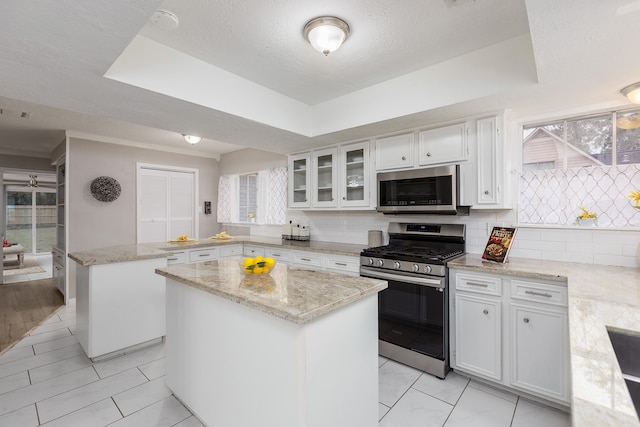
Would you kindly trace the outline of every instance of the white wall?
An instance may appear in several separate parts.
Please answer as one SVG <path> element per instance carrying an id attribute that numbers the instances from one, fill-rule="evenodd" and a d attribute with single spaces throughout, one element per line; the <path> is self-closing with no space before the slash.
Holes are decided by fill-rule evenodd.
<path id="1" fill-rule="evenodd" d="M 69 183 L 69 217 L 67 221 L 69 228 L 68 252 L 73 252 L 136 242 L 136 162 L 194 168 L 199 170 L 199 197 L 198 206 L 203 206 L 205 199 L 215 205 L 217 201 L 218 162 L 214 159 L 183 155 L 82 139 L 70 138 L 69 156 L 66 167 Z M 121 184 L 121 196 L 112 203 L 99 202 L 90 195 L 89 187 L 92 180 L 103 175 L 115 178 Z M 211 215 L 198 214 L 200 236 L 208 236 L 215 235 L 219 229 L 214 208 Z M 72 262 L 69 270 L 70 298 L 75 297 L 75 263 Z"/>

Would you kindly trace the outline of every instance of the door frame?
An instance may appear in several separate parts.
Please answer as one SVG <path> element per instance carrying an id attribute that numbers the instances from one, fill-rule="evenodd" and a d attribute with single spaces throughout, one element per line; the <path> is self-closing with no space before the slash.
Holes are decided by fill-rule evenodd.
<path id="1" fill-rule="evenodd" d="M 36 197 L 33 196 L 33 193 L 40 192 L 56 193 L 56 188 L 45 187 L 40 187 L 27 188 L 14 185 L 7 185 L 3 195 L 4 199 L 3 202 L 5 206 L 5 222 L 6 220 L 6 210 L 7 208 L 6 199 L 8 195 L 7 193 L 12 191 L 15 192 L 32 192 L 32 198 L 31 230 L 32 238 L 32 246 L 30 255 L 38 255 L 37 248 L 37 241 L 36 237 L 37 233 L 37 210 Z M 43 188 L 47 188 L 47 190 L 43 192 Z M 56 242 L 51 246 L 56 246 Z M 53 206 L 57 206 L 57 204 Z M 57 208 L 56 213 L 57 215 Z"/>
<path id="2" fill-rule="evenodd" d="M 142 210 L 140 204 L 140 199 L 141 183 L 140 174 L 143 169 L 168 172 L 187 173 L 193 175 L 194 183 L 193 199 L 194 219 L 194 231 L 196 239 L 199 235 L 199 212 L 198 208 L 199 202 L 199 170 L 195 168 L 180 167 L 176 166 L 136 162 L 136 242 L 140 242 L 140 233 L 141 229 L 140 224 L 140 215 Z"/>

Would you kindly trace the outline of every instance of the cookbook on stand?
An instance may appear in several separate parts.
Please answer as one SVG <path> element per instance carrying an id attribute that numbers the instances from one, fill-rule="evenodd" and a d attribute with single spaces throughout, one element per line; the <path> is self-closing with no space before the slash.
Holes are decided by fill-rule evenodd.
<path id="1" fill-rule="evenodd" d="M 508 257 L 517 229 L 508 227 L 493 227 L 493 228 L 482 256 L 483 259 L 496 262 L 503 263 L 508 262 Z"/>

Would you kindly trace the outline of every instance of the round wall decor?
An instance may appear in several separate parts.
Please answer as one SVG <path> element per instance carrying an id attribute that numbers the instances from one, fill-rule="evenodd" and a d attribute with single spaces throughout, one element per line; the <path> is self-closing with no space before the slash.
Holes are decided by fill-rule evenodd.
<path id="1" fill-rule="evenodd" d="M 105 176 L 101 176 L 96 178 L 91 182 L 90 189 L 91 193 L 95 199 L 104 202 L 111 202 L 117 199 L 120 195 L 121 191 L 121 187 L 117 180 L 111 177 Z"/>

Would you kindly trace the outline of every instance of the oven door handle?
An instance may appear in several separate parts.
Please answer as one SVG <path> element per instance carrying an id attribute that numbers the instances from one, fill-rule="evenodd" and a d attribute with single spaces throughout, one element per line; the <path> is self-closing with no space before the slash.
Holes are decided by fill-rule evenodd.
<path id="1" fill-rule="evenodd" d="M 364 267 L 361 267 L 360 271 L 360 275 L 366 277 L 377 278 L 387 280 L 401 281 L 412 284 L 437 288 L 441 289 L 445 287 L 444 283 L 444 279 L 431 279 L 423 277 L 418 277 L 411 275 L 406 275 L 399 272 L 397 273 L 388 273 Z"/>

